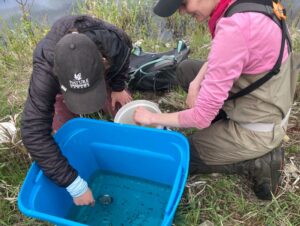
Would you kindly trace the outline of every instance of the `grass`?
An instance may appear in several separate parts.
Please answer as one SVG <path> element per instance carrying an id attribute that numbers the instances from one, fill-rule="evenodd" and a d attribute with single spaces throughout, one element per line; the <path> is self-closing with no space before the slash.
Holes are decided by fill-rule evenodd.
<path id="1" fill-rule="evenodd" d="M 281 193 L 270 202 L 259 201 L 254 195 L 248 180 L 242 177 L 218 175 L 200 175 L 189 178 L 186 188 L 174 220 L 174 226 L 196 226 L 206 221 L 208 226 L 210 221 L 213 225 L 300 225 L 300 199 L 299 182 L 300 174 L 299 167 L 300 163 L 299 124 L 300 117 L 299 112 L 300 106 L 296 104 L 290 121 L 291 125 L 288 134 L 291 140 L 285 143 L 287 165 L 285 171 L 285 178 Z M 96 16 L 123 28 L 132 38 L 134 42 L 140 41 L 144 49 L 148 51 L 162 51 L 176 45 L 177 40 L 183 38 L 189 42 L 192 50 L 191 57 L 205 59 L 210 49 L 210 36 L 207 31 L 207 27 L 196 23 L 189 18 L 176 15 L 166 20 L 155 17 L 151 12 L 151 5 L 146 1 L 122 1 L 121 5 L 114 4 L 116 1 L 101 0 L 95 1 L 87 0 L 79 4 L 79 12 Z M 26 14 L 21 21 L 16 21 L 13 30 L 9 29 L 2 20 L 2 41 L 0 47 L 0 122 L 8 121 L 11 115 L 16 117 L 15 123 L 18 129 L 20 116 L 26 96 L 31 70 L 32 53 L 36 44 L 50 29 L 46 26 L 38 26 L 30 21 Z M 10 142 L 0 147 L 0 225 L 47 225 L 46 223 L 27 218 L 18 211 L 16 203 L 18 193 L 31 161 L 21 141 L 18 130 L 18 137 L 11 137 Z M 144 98 L 155 100 L 164 111 L 176 111 L 184 108 L 185 93 L 180 89 L 165 94 L 143 93 L 134 93 L 135 99 Z M 300 32 L 291 27 L 295 50 L 300 51 Z M 192 133 L 194 130 L 181 130 L 186 134 Z M 171 30 L 174 36 L 163 35 L 161 33 L 170 34 Z M 300 95 L 296 101 L 300 102 Z"/>
<path id="2" fill-rule="evenodd" d="M 193 187 L 188 187 L 176 215 L 176 225 L 198 225 L 205 220 L 209 220 L 217 225 L 295 225 L 299 224 L 300 213 L 298 209 L 299 194 L 290 193 L 286 194 L 278 199 L 274 199 L 270 202 L 265 202 L 257 200 L 249 189 L 249 183 L 245 179 L 233 176 L 222 176 L 218 175 L 216 178 L 199 176 L 199 178 L 192 178 L 197 181 L 201 180 L 204 183 L 197 184 Z M 185 222 L 191 222 L 188 224 Z"/>

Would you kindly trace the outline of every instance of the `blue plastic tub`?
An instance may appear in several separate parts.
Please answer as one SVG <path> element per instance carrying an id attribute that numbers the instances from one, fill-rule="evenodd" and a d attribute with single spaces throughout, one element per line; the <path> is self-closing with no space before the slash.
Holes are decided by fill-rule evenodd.
<path id="1" fill-rule="evenodd" d="M 161 222 L 154 224 L 159 225 L 167 226 L 171 225 L 177 207 L 180 201 L 186 181 L 188 172 L 189 154 L 189 146 L 186 138 L 182 135 L 176 132 L 127 125 L 123 125 L 96 120 L 78 118 L 69 121 L 55 134 L 55 139 L 64 154 L 71 164 L 85 180 L 89 181 L 90 177 L 96 172 L 100 170 L 123 175 L 169 186 L 170 190 L 166 203 L 162 212 Z M 33 163 L 25 179 L 18 198 L 18 205 L 20 210 L 27 216 L 47 221 L 57 225 L 88 225 L 67 218 L 71 208 L 74 208 L 73 203 L 71 198 L 65 189 L 57 186 L 45 176 L 36 163 Z"/>

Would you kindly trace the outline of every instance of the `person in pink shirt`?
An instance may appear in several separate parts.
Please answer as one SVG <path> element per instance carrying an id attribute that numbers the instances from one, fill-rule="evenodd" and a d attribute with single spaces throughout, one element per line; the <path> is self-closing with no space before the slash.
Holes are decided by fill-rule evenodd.
<path id="1" fill-rule="evenodd" d="M 196 128 L 200 129 L 189 137 L 190 145 L 190 174 L 215 172 L 246 175 L 253 179 L 253 190 L 259 199 L 272 199 L 272 194 L 277 194 L 280 183 L 280 171 L 283 167 L 284 155 L 281 143 L 285 134 L 287 121 L 292 103 L 296 84 L 295 80 L 298 73 L 295 69 L 295 57 L 291 50 L 287 32 L 283 32 L 283 25 L 279 24 L 263 13 L 250 11 L 234 13 L 226 15 L 236 2 L 232 0 L 159 0 L 154 9 L 155 14 L 164 17 L 171 16 L 177 9 L 180 14 L 189 14 L 199 22 L 207 21 L 212 37 L 212 45 L 207 61 L 186 60 L 180 64 L 177 70 L 177 76 L 180 84 L 187 93 L 186 102 L 188 109 L 183 111 L 171 113 L 152 113 L 141 107 L 135 111 L 134 118 L 137 124 L 154 126 L 161 125 L 171 127 Z M 234 95 L 246 87 L 270 73 L 276 74 L 269 80 L 246 95 L 238 98 L 230 99 Z M 268 7 L 273 7 L 271 1 Z"/>

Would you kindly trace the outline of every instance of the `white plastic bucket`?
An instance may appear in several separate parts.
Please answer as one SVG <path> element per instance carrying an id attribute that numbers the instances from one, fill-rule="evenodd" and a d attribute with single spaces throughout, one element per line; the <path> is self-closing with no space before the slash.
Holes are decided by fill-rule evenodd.
<path id="1" fill-rule="evenodd" d="M 117 113 L 114 119 L 114 122 L 123 124 L 127 124 L 136 125 L 136 124 L 133 119 L 133 115 L 137 107 L 143 107 L 150 111 L 154 113 L 161 113 L 161 112 L 157 104 L 147 100 L 136 100 L 131 102 L 130 102 L 120 108 L 120 109 Z M 160 126 L 155 127 L 158 128 L 162 129 L 164 127 Z"/>

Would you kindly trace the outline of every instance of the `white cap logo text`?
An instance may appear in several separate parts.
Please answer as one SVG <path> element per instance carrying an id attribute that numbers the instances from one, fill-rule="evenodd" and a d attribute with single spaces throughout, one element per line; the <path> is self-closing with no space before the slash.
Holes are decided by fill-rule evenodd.
<path id="1" fill-rule="evenodd" d="M 77 73 L 77 75 L 75 72 L 73 81 L 71 80 L 69 80 L 70 88 L 77 89 L 81 89 L 90 87 L 89 81 L 87 77 L 87 79 L 82 79 L 82 77 L 81 73 Z"/>

